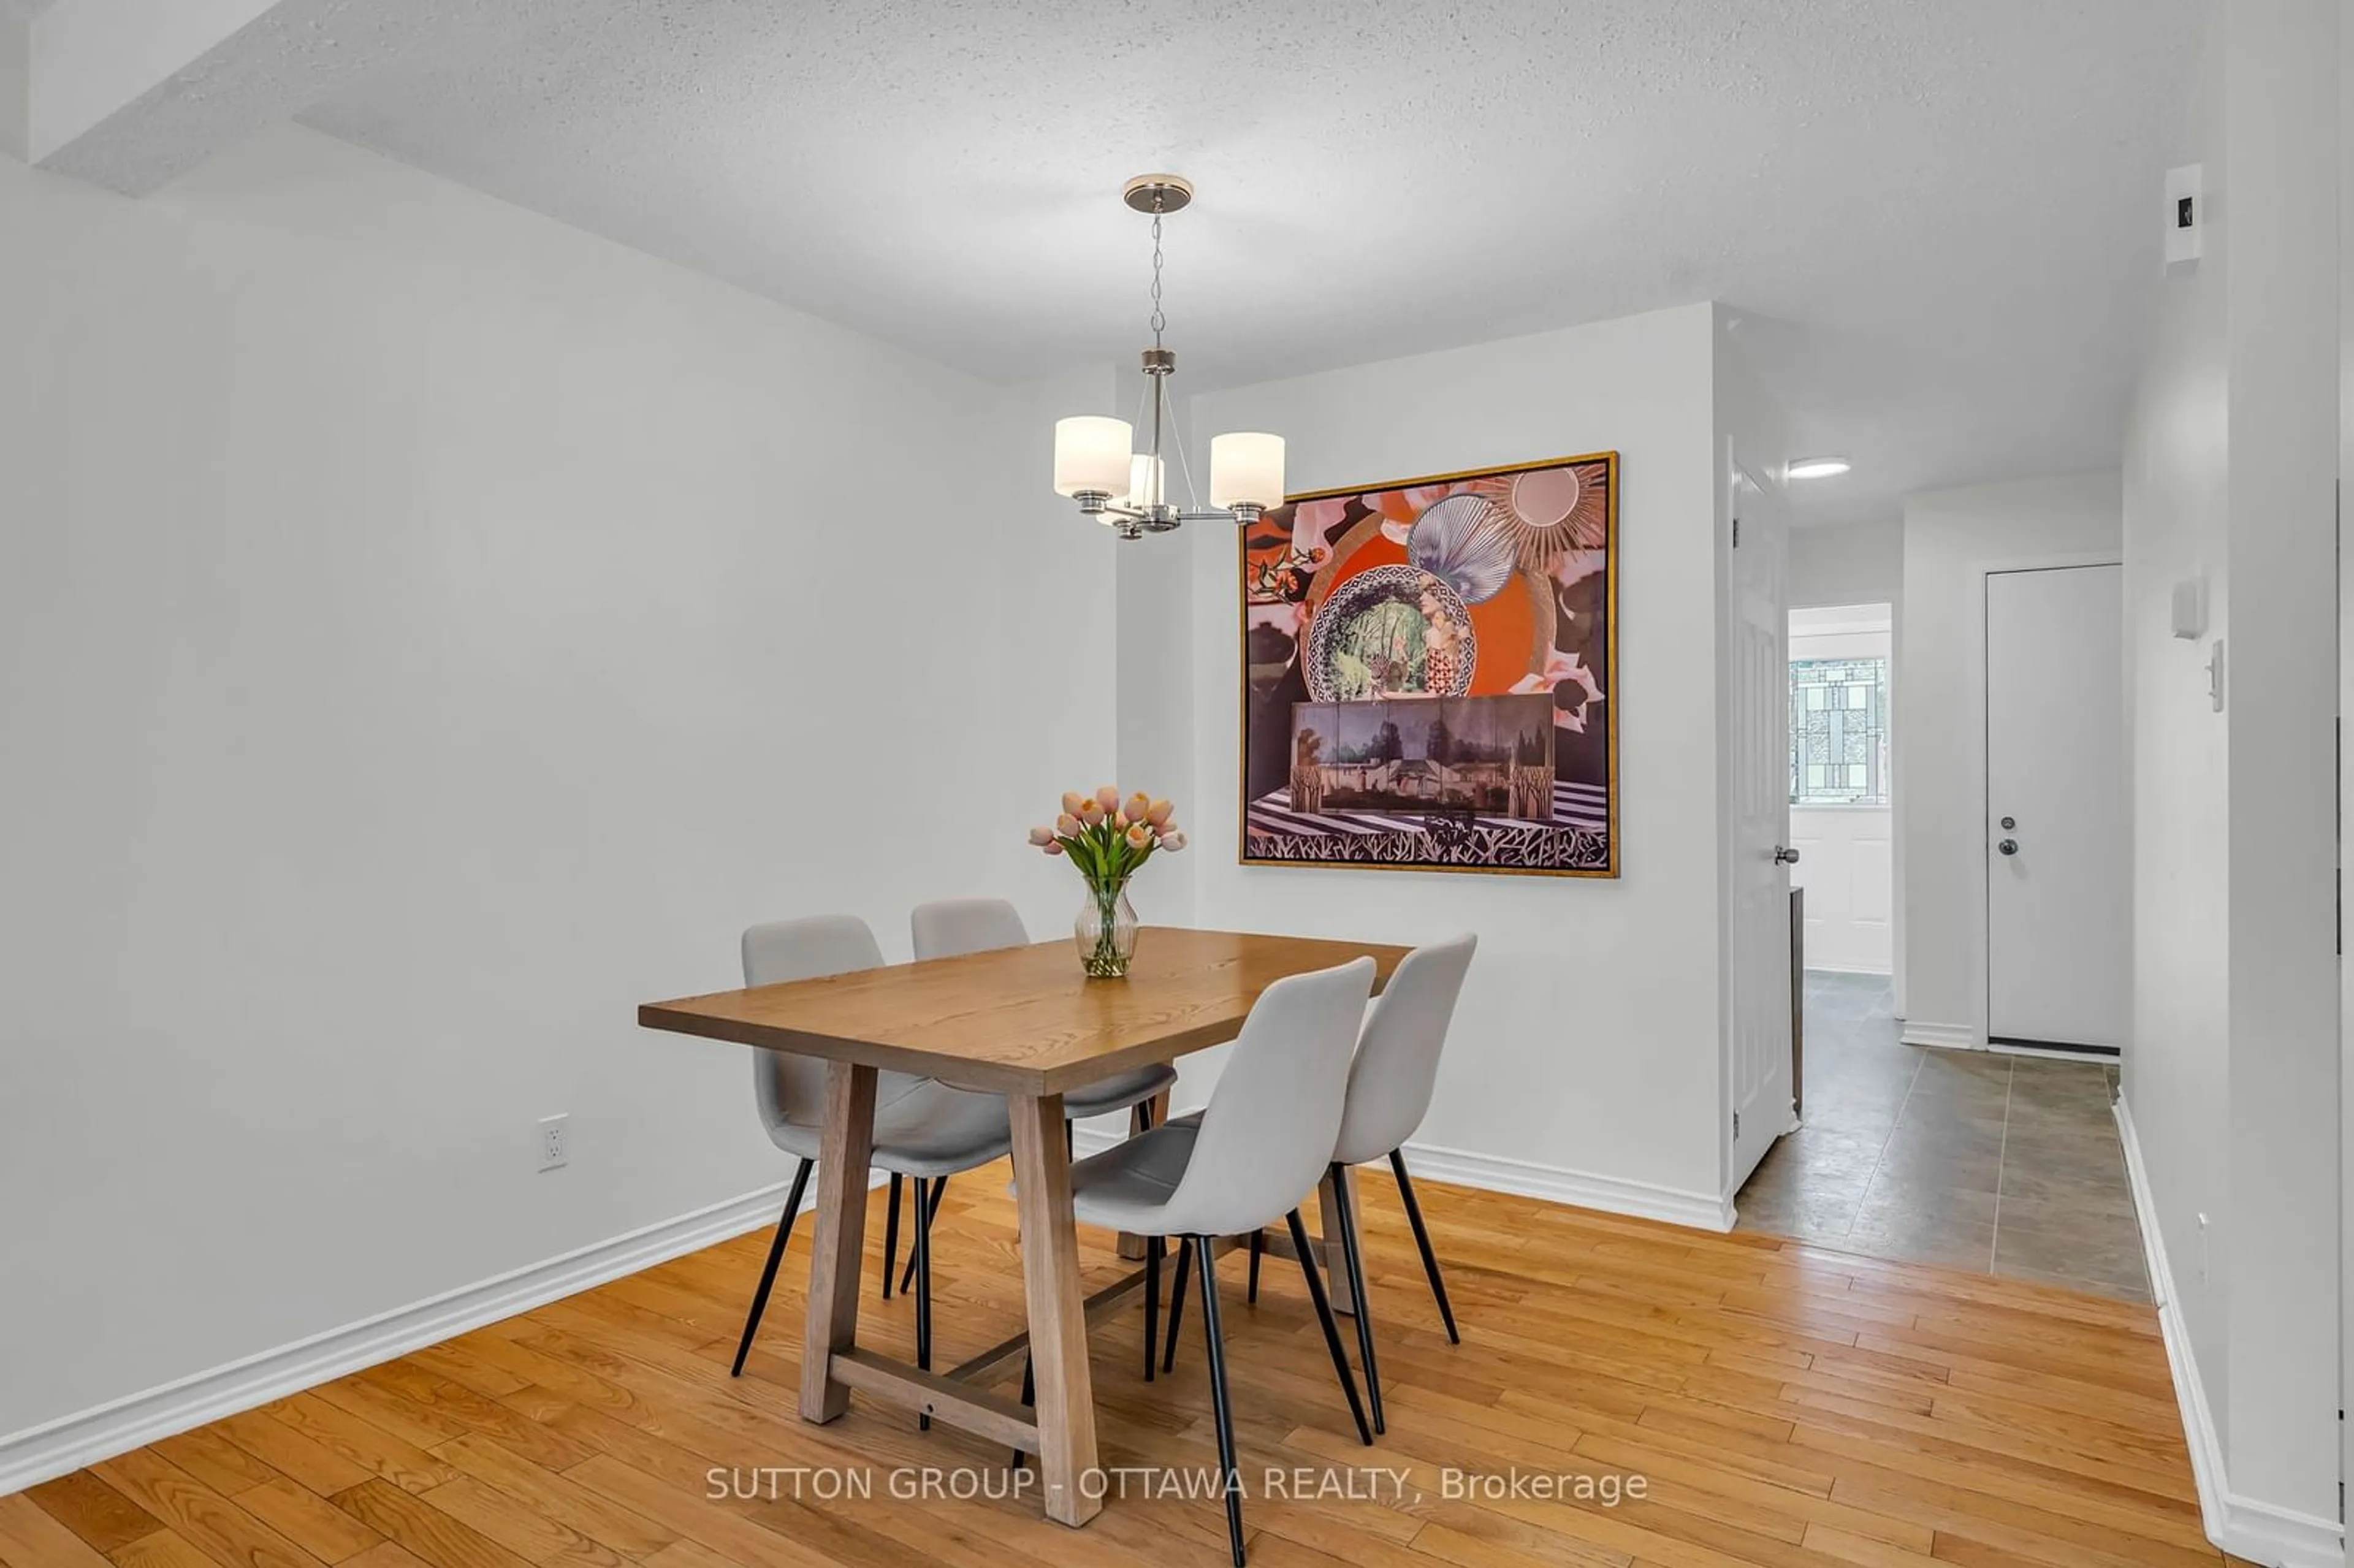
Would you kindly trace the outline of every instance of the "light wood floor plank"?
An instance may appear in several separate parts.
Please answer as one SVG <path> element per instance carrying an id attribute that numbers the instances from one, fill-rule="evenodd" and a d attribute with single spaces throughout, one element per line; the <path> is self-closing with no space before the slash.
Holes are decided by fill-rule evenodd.
<path id="1" fill-rule="evenodd" d="M 381 1542 L 381 1535 L 297 1483 L 282 1477 L 237 1493 L 233 1500 L 240 1507 L 323 1563 L 337 1565 Z"/>
<path id="2" fill-rule="evenodd" d="M 173 1531 L 165 1530 L 143 1537 L 116 1550 L 108 1560 L 116 1568 L 219 1568 L 215 1559 Z"/>
<path id="3" fill-rule="evenodd" d="M 105 1553 L 164 1529 L 165 1521 L 158 1520 L 91 1470 L 83 1470 L 32 1487 L 27 1494 L 40 1509 L 94 1550 Z"/>
<path id="4" fill-rule="evenodd" d="M 152 1449 L 141 1449 L 100 1464 L 94 1472 L 155 1517 L 165 1521 L 175 1533 L 228 1568 L 323 1568 L 318 1559 L 240 1507 L 206 1487 Z"/>
<path id="5" fill-rule="evenodd" d="M 102 1568 L 108 1559 L 34 1502 L 29 1494 L 21 1493 L 0 1498 L 0 1563 L 9 1568 Z"/>

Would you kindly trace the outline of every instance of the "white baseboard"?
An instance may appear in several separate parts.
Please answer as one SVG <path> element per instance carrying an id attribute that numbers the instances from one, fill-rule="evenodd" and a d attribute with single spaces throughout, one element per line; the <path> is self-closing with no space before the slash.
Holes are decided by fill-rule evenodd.
<path id="1" fill-rule="evenodd" d="M 1974 1025 L 1944 1023 L 1905 1019 L 1900 1037 L 1903 1044 L 1964 1049 L 1983 1049 L 1985 1042 Z"/>
<path id="2" fill-rule="evenodd" d="M 1712 1194 L 1419 1143 L 1408 1143 L 1405 1150 L 1412 1174 L 1437 1181 L 1716 1232 L 1730 1232 L 1735 1216 L 1731 1200 Z"/>
<path id="3" fill-rule="evenodd" d="M 1889 968 L 1820 962 L 1808 962 L 1805 966 L 1805 972 L 1858 976 L 1885 979 L 1892 978 L 1893 971 Z"/>
<path id="4" fill-rule="evenodd" d="M 2346 1562 L 2343 1525 L 2233 1494 L 2229 1488 L 2225 1457 L 2178 1298 L 2143 1155 L 2127 1103 L 2122 1095 L 2114 1106 L 2163 1338 L 2183 1420 L 2206 1534 L 2211 1542 L 2233 1556 L 2271 1568 L 2342 1568 Z"/>
<path id="5" fill-rule="evenodd" d="M 569 1295 L 775 1223 L 788 1184 L 779 1183 L 409 1305 L 27 1429 L 0 1437 L 0 1496 L 440 1341 Z"/>
<path id="6" fill-rule="evenodd" d="M 1404 1146 L 1410 1171 L 1415 1177 L 1717 1232 L 1730 1231 L 1734 1219 L 1732 1203 L 1713 1196 L 1564 1169 L 1418 1143 Z M 1082 1127 L 1076 1132 L 1076 1150 L 1083 1157 L 1119 1142 L 1119 1136 Z"/>

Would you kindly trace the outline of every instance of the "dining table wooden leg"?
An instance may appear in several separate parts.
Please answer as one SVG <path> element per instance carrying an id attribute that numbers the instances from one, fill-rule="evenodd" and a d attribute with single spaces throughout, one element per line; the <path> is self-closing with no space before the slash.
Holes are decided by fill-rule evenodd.
<path id="1" fill-rule="evenodd" d="M 1340 1205 L 1345 1202 L 1353 1226 L 1361 1213 L 1354 1181 L 1337 1183 L 1329 1171 L 1318 1189 L 1321 1260 L 1328 1297 L 1334 1312 L 1354 1316 L 1356 1299 L 1352 1290 L 1340 1239 L 1344 1233 L 1340 1223 Z"/>
<path id="2" fill-rule="evenodd" d="M 832 1356 L 855 1349 L 869 1166 L 878 1074 L 875 1068 L 834 1060 L 827 1064 L 824 1118 L 819 1159 L 819 1184 L 801 1365 L 801 1414 L 805 1420 L 823 1424 L 842 1414 L 848 1404 L 850 1387 L 832 1375 Z"/>
<path id="3" fill-rule="evenodd" d="M 1084 1303 L 1081 1287 L 1061 1096 L 1008 1096 L 1036 1415 L 1044 1512 L 1066 1525 L 1082 1525 L 1102 1508 Z"/>

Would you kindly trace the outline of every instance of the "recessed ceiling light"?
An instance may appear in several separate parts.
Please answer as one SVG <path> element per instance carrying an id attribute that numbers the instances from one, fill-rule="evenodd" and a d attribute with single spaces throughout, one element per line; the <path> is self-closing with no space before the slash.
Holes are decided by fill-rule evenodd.
<path id="1" fill-rule="evenodd" d="M 1847 460 L 1832 457 L 1820 457 L 1795 461 L 1789 463 L 1787 470 L 1787 477 L 1793 479 L 1808 479 L 1836 476 L 1850 471 L 1851 465 Z"/>

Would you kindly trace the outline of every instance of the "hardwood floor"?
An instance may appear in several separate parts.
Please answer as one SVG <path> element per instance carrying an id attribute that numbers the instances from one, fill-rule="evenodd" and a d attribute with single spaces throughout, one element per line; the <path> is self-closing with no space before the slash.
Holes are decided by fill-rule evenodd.
<path id="1" fill-rule="evenodd" d="M 1848 1564 L 1859 1568 L 2166 1568 L 2225 1562 L 2205 1540 L 2153 1309 L 2016 1282 L 1873 1260 L 1756 1235 L 1718 1236 L 1422 1182 L 1465 1342 L 1446 1342 L 1392 1185 L 1375 1174 L 1361 1185 L 1389 1429 L 1371 1450 L 1357 1443 L 1293 1263 L 1268 1255 L 1258 1305 L 1243 1304 L 1243 1259 L 1221 1261 L 1251 1562 L 1259 1568 L 1710 1568 Z M 1173 1376 L 1142 1382 L 1140 1304 L 1090 1337 L 1105 1467 L 1172 1467 L 1131 1479 L 1083 1531 L 1045 1522 L 1034 1489 L 1013 1497 L 1006 1451 L 862 1400 L 823 1429 L 795 1416 L 808 1224 L 803 1220 L 745 1377 L 726 1372 L 768 1237 L 751 1234 L 0 1500 L 0 1561 L 12 1568 L 520 1568 L 1040 1563 L 1218 1568 L 1227 1558 L 1218 1500 L 1168 1491 L 1216 1467 L 1196 1298 Z M 936 1332 L 944 1366 L 1017 1330 L 1022 1299 L 1013 1206 L 1001 1166 L 953 1182 L 936 1237 Z M 1582 1477 L 1622 1498 L 1447 1494 L 1447 1471 L 1476 1477 Z M 875 1299 L 870 1255 L 860 1334 L 909 1354 L 910 1304 Z M 1088 1287 L 1123 1273 L 1108 1235 L 1084 1235 Z M 894 1499 L 928 1478 L 1001 1494 Z M 836 1465 L 873 1495 L 832 1495 Z"/>

